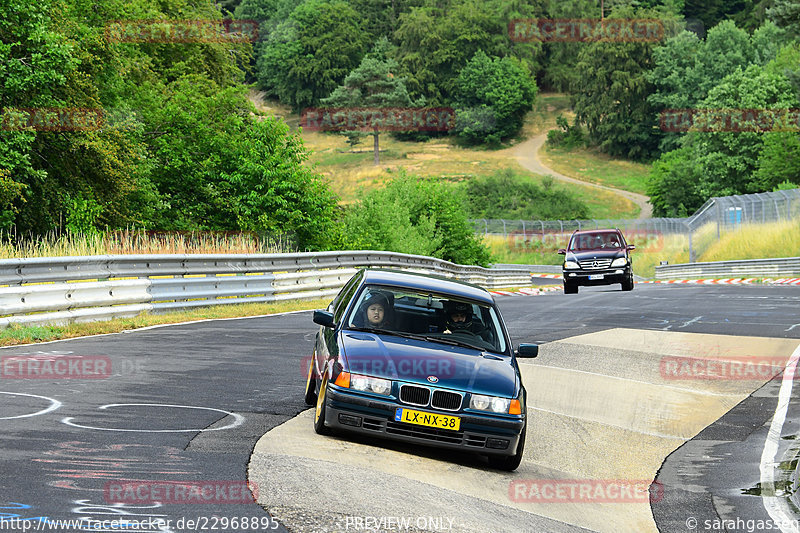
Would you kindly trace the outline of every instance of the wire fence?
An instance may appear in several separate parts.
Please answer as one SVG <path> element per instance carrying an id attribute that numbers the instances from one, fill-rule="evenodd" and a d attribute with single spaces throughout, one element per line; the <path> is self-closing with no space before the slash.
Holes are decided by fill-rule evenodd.
<path id="1" fill-rule="evenodd" d="M 569 237 L 573 231 L 606 228 L 617 228 L 623 230 L 628 241 L 646 249 L 656 241 L 661 242 L 668 236 L 683 236 L 688 242 L 690 263 L 714 242 L 719 240 L 724 233 L 738 229 L 744 225 L 761 224 L 800 219 L 800 188 L 771 192 L 710 198 L 693 216 L 685 218 L 617 219 L 546 220 L 472 219 L 475 233 L 500 236 L 516 241 L 523 241 L 528 244 L 528 249 L 548 251 L 566 247 Z"/>

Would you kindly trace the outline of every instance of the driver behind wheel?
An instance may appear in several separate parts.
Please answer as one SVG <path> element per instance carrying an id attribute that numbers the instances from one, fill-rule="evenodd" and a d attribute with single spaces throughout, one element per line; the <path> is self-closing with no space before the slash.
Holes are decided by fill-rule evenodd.
<path id="1" fill-rule="evenodd" d="M 464 330 L 471 330 L 473 324 L 472 311 L 471 307 L 469 304 L 461 302 L 448 302 L 446 310 L 447 315 L 446 322 L 446 328 L 443 333 L 452 333 L 453 331 Z"/>
<path id="2" fill-rule="evenodd" d="M 469 303 L 450 301 L 445 305 L 446 317 L 446 323 L 443 333 L 447 334 L 451 334 L 455 332 L 467 332 L 478 336 L 485 341 L 494 345 L 494 339 L 490 330 L 477 320 L 474 319 L 472 307 Z"/>

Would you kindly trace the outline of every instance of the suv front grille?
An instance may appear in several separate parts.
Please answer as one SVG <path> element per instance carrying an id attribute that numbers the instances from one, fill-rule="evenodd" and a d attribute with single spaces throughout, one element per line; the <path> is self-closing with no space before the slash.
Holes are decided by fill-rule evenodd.
<path id="1" fill-rule="evenodd" d="M 612 260 L 607 258 L 603 259 L 597 259 L 591 260 L 579 261 L 579 266 L 583 269 L 605 269 L 610 267 Z"/>
<path id="2" fill-rule="evenodd" d="M 462 394 L 443 390 L 434 390 L 431 403 L 432 407 L 444 410 L 456 411 L 461 407 L 462 399 Z"/>
<path id="3" fill-rule="evenodd" d="M 427 406 L 430 400 L 431 391 L 427 388 L 413 385 L 402 385 L 400 388 L 400 400 L 405 403 L 420 406 Z"/>

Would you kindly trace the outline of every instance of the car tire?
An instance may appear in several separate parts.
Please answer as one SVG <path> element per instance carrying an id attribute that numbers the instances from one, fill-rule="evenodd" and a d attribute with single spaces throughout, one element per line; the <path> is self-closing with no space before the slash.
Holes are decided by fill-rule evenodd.
<path id="1" fill-rule="evenodd" d="M 634 286 L 634 284 L 633 275 L 631 274 L 626 280 L 621 283 L 622 291 L 629 291 L 633 290 Z"/>
<path id="2" fill-rule="evenodd" d="M 317 397 L 314 418 L 314 429 L 317 434 L 322 435 L 330 435 L 332 432 L 329 427 L 325 426 L 327 391 L 328 378 L 327 380 L 327 373 L 323 378 Z"/>
<path id="3" fill-rule="evenodd" d="M 575 283 L 564 282 L 563 288 L 564 290 L 564 294 L 577 294 L 578 292 L 578 285 Z"/>
<path id="4" fill-rule="evenodd" d="M 497 469 L 507 471 L 515 471 L 519 466 L 522 460 L 525 444 L 527 421 L 525 427 L 523 427 L 515 454 L 510 456 L 497 456 L 491 455 L 488 457 L 490 466 Z"/>
<path id="5" fill-rule="evenodd" d="M 316 387 L 316 379 L 314 376 L 314 366 L 315 354 L 311 360 L 309 368 L 305 393 L 305 403 L 310 406 L 314 406 L 317 400 Z"/>

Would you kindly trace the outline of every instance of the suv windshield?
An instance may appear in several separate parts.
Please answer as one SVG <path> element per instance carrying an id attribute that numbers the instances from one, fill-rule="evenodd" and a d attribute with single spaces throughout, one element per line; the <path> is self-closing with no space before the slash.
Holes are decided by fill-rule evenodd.
<path id="1" fill-rule="evenodd" d="M 506 352 L 506 344 L 496 311 L 492 306 L 471 300 L 463 300 L 440 294 L 386 286 L 368 285 L 363 289 L 346 322 L 348 328 L 420 338 L 430 341 L 464 346 L 501 353 Z"/>
<path id="2" fill-rule="evenodd" d="M 578 251 L 604 249 L 618 249 L 623 247 L 623 242 L 619 234 L 614 232 L 600 232 L 596 233 L 583 233 L 573 235 L 568 249 L 571 251 Z"/>

